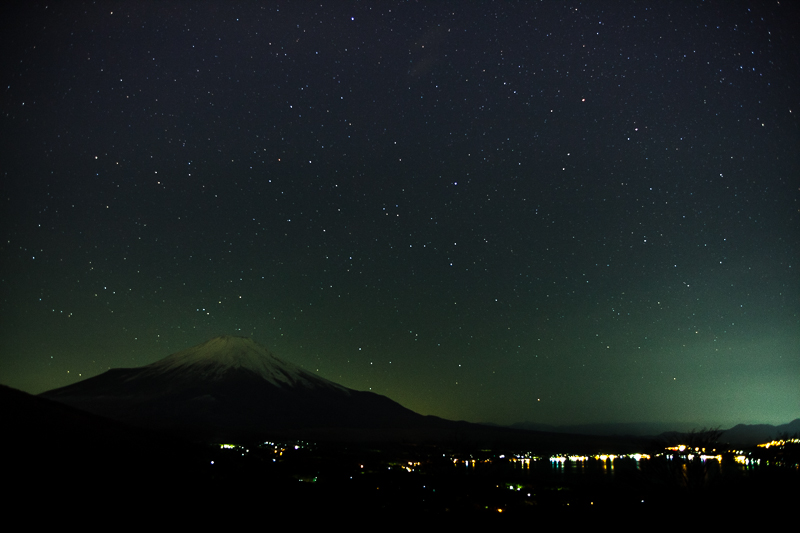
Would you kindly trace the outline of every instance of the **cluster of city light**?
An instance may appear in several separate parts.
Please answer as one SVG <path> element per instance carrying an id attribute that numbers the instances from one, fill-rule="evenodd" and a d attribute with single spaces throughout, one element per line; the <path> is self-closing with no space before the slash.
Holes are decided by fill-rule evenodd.
<path id="1" fill-rule="evenodd" d="M 550 462 L 559 463 L 563 463 L 567 461 L 575 462 L 579 462 L 586 461 L 589 457 L 574 455 L 568 456 L 550 456 Z"/>
<path id="2" fill-rule="evenodd" d="M 767 448 L 774 447 L 782 447 L 788 444 L 800 444 L 800 438 L 792 438 L 790 439 L 773 440 L 769 442 L 756 445 L 759 447 Z"/>
<path id="3" fill-rule="evenodd" d="M 706 452 L 706 448 L 694 447 L 694 448 L 682 444 L 680 445 L 666 447 L 666 450 L 682 452 L 690 451 L 689 452 L 693 451 L 698 453 L 702 452 Z M 712 451 L 716 451 L 713 448 Z"/>
<path id="4" fill-rule="evenodd" d="M 264 441 L 261 446 L 264 447 L 270 447 L 288 449 L 286 448 L 292 447 L 296 450 L 303 449 L 307 447 L 312 446 L 312 444 L 307 442 L 298 440 L 291 443 L 281 443 L 268 441 Z"/>
<path id="5" fill-rule="evenodd" d="M 647 460 L 651 458 L 649 454 L 636 453 L 631 454 L 601 454 L 589 456 L 583 455 L 554 455 L 543 459 L 552 463 L 579 462 L 584 462 L 592 459 L 604 462 L 609 461 L 614 461 L 620 459 L 632 459 L 636 461 Z M 496 459 L 505 459 L 512 463 L 521 465 L 523 467 L 529 467 L 531 463 L 543 460 L 541 457 L 528 453 L 515 455 L 507 458 L 505 455 L 498 455 Z M 479 459 L 472 458 L 466 459 L 455 457 L 450 457 L 454 465 L 463 465 L 469 467 L 474 467 L 478 464 L 485 463 L 492 463 L 493 459 L 489 458 Z"/>
<path id="6" fill-rule="evenodd" d="M 406 461 L 404 462 L 393 462 L 388 464 L 387 470 L 398 469 L 410 473 L 414 473 L 421 464 L 421 461 Z"/>
<path id="7" fill-rule="evenodd" d="M 722 454 L 706 454 L 706 448 L 688 446 L 683 444 L 679 445 L 666 447 L 665 450 L 680 453 L 677 455 L 685 456 L 687 460 L 692 461 L 697 458 L 704 462 L 708 460 L 714 460 L 722 462 Z M 667 455 L 668 458 L 672 460 L 672 456 Z M 717 449 L 711 449 L 712 453 Z"/>
<path id="8" fill-rule="evenodd" d="M 265 441 L 257 447 L 271 449 L 276 456 L 272 461 L 277 463 L 277 457 L 282 457 L 287 450 L 299 450 L 311 445 L 309 443 L 302 441 L 296 441 L 290 444 Z M 250 452 L 250 450 L 241 445 L 224 443 L 219 445 L 222 450 L 239 451 L 243 457 Z"/>
<path id="9" fill-rule="evenodd" d="M 407 461 L 407 463 L 404 467 L 405 470 L 410 473 L 414 471 L 415 469 L 421 465 L 421 462 L 416 461 L 418 462 Z"/>
<path id="10" fill-rule="evenodd" d="M 590 456 L 574 455 L 564 456 L 566 455 L 553 456 L 549 457 L 551 462 L 559 463 L 563 463 L 567 461 L 576 462 L 581 462 L 589 460 L 590 458 L 604 462 L 607 461 L 613 461 L 619 459 L 633 459 L 638 462 L 643 459 L 650 459 L 650 455 L 637 453 L 635 454 L 624 454 L 620 455 L 610 454 L 602 454 Z"/>
<path id="11" fill-rule="evenodd" d="M 474 467 L 478 463 L 491 463 L 490 459 L 479 460 L 473 459 L 462 459 L 454 458 L 452 462 L 456 465 L 462 462 L 466 466 L 470 466 Z"/>
<path id="12" fill-rule="evenodd" d="M 515 465 L 520 465 L 523 469 L 530 468 L 531 463 L 539 461 L 549 461 L 555 467 L 560 469 L 568 462 L 581 465 L 590 460 L 601 461 L 604 468 L 614 469 L 614 461 L 622 459 L 632 459 L 638 463 L 642 460 L 651 460 L 651 455 L 642 453 L 620 454 L 601 454 L 591 455 L 563 454 L 541 457 L 529 452 L 520 452 L 508 455 L 500 454 L 492 456 L 490 450 L 482 450 L 489 453 L 478 459 L 471 455 L 458 457 L 443 453 L 441 457 L 451 459 L 454 465 L 463 465 L 471 469 L 480 464 L 489 464 L 506 461 Z M 717 450 L 683 444 L 666 447 L 656 456 L 671 459 L 694 461 L 714 461 L 723 462 L 723 457 Z M 305 448 L 309 443 L 296 441 L 288 443 L 264 442 L 258 447 L 271 449 L 274 454 L 273 462 L 278 462 L 284 454 Z M 748 467 L 762 465 L 762 459 L 751 457 L 751 452 L 740 450 L 730 450 L 731 455 L 736 463 Z M 422 462 L 405 460 L 382 465 L 390 470 L 398 470 L 410 473 L 418 472 Z M 793 438 L 772 441 L 758 445 L 759 448 L 782 448 L 787 445 L 800 445 L 800 438 Z M 220 449 L 238 452 L 243 456 L 250 451 L 245 446 L 224 443 L 219 445 Z M 506 485 L 510 490 L 521 491 L 522 485 Z M 301 481 L 316 481 L 316 478 L 297 478 Z M 364 465 L 360 465 L 362 472 L 364 474 Z"/>
<path id="13" fill-rule="evenodd" d="M 633 454 L 626 454 L 611 456 L 609 457 L 616 458 L 621 458 L 634 459 L 635 461 L 639 461 L 643 459 L 648 460 L 652 457 L 648 454 L 635 453 Z"/>
<path id="14" fill-rule="evenodd" d="M 531 462 L 535 462 L 541 459 L 540 457 L 534 456 L 530 454 L 526 454 L 522 455 L 513 456 L 510 460 L 514 463 L 520 463 L 524 467 L 530 467 Z"/>
<path id="15" fill-rule="evenodd" d="M 250 449 L 246 449 L 242 446 L 233 444 L 221 444 L 220 447 L 221 449 L 232 450 L 237 450 L 241 451 L 241 455 L 243 456 L 250 451 L 248 450 Z"/>

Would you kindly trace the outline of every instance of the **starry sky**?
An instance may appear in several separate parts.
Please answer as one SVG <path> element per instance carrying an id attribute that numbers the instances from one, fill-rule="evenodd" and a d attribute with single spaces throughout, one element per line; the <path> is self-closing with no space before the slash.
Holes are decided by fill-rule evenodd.
<path id="1" fill-rule="evenodd" d="M 800 11 L 794 2 L 684 2 L 74 2 L 3 7 L 0 179 L 0 288 L 0 382 L 35 394 L 116 368 L 141 366 L 220 334 L 250 336 L 279 356 L 346 386 L 381 393 L 423 414 L 493 423 L 678 422 L 728 426 L 737 423 L 784 423 L 800 415 L 800 127 Z"/>

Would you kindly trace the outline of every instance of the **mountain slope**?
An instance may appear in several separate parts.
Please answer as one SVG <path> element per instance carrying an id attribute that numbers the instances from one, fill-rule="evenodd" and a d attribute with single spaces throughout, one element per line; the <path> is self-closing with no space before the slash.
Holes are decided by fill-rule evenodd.
<path id="1" fill-rule="evenodd" d="M 423 423 L 426 418 L 407 409 L 387 398 L 373 393 L 352 390 L 317 376 L 278 358 L 249 338 L 222 336 L 174 354 L 144 367 L 129 369 L 112 369 L 98 376 L 58 389 L 45 392 L 41 396 L 93 413 L 145 427 L 222 434 L 241 433 L 265 433 L 278 430 L 321 428 L 369 428 L 406 427 Z"/>

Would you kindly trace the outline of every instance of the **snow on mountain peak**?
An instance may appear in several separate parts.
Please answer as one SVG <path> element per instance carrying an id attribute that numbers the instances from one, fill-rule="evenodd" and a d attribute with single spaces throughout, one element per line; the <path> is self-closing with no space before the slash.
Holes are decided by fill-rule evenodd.
<path id="1" fill-rule="evenodd" d="M 176 371 L 198 373 L 208 379 L 219 379 L 231 369 L 245 369 L 253 372 L 272 384 L 278 386 L 302 386 L 308 388 L 323 386 L 332 387 L 347 392 L 346 388 L 310 373 L 291 363 L 282 360 L 272 354 L 265 348 L 249 338 L 224 335 L 213 338 L 203 343 L 172 354 L 161 360 L 146 366 L 149 371 L 157 373 Z"/>

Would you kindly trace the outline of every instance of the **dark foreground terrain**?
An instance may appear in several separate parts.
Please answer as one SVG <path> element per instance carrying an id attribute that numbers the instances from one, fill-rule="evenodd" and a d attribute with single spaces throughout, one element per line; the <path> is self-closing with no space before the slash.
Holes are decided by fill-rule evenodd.
<path id="1" fill-rule="evenodd" d="M 355 444 L 295 441 L 267 442 L 200 443 L 133 428 L 62 406 L 54 412 L 52 403 L 5 390 L 3 416 L 3 486 L 13 494 L 5 498 L 6 515 L 34 521 L 167 521 L 187 525 L 234 524 L 254 519 L 267 523 L 289 517 L 294 524 L 308 521 L 428 518 L 522 520 L 634 516 L 642 513 L 675 517 L 688 510 L 732 517 L 746 509 L 791 510 L 800 480 L 795 451 L 777 456 L 760 449 L 761 465 L 745 466 L 735 463 L 731 452 L 705 462 L 671 460 L 653 455 L 650 459 L 586 457 L 557 463 L 537 450 L 479 446 L 465 442 Z"/>

